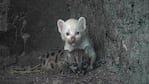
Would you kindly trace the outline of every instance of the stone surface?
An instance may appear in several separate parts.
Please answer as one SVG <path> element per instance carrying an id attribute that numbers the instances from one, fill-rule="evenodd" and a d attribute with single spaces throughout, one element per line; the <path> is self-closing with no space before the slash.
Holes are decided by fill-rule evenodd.
<path id="1" fill-rule="evenodd" d="M 119 0 L 92 0 L 94 1 L 88 0 L 84 0 L 74 1 L 72 0 L 73 4 L 70 4 L 71 12 L 70 12 L 73 17 L 85 16 L 87 19 L 89 31 L 92 37 L 92 38 L 97 39 L 94 42 L 97 48 L 98 56 L 103 57 L 106 61 L 106 65 L 109 70 L 116 72 L 116 79 L 120 79 L 122 83 L 129 84 L 146 84 L 149 82 L 148 80 L 149 76 L 147 72 L 149 68 L 147 68 L 149 63 L 148 61 L 149 59 L 148 57 L 149 53 L 148 54 L 149 46 L 149 15 L 149 1 L 147 0 L 142 1 L 138 0 L 127 0 L 123 1 Z M 110 83 L 113 84 L 115 83 Z"/>
<path id="2" fill-rule="evenodd" d="M 63 42 L 61 40 L 58 31 L 57 33 L 56 21 L 60 18 L 65 20 L 71 17 L 78 18 L 82 16 L 86 17 L 87 21 L 87 26 L 90 36 L 94 42 L 94 46 L 98 56 L 97 63 L 98 67 L 94 70 L 88 73 L 84 76 L 79 76 L 79 77 L 72 75 L 68 74 L 67 76 L 53 76 L 49 74 L 40 74 L 39 78 L 35 73 L 32 77 L 31 75 L 25 76 L 27 75 L 12 76 L 12 80 L 14 84 L 34 83 L 39 84 L 43 83 L 44 84 L 52 83 L 53 84 L 64 84 L 62 83 L 69 84 L 149 84 L 149 56 L 149 0 L 43 0 L 45 1 L 39 0 L 17 0 L 13 2 L 13 3 L 18 11 L 26 7 L 28 11 L 27 18 L 27 24 L 26 28 L 24 32 L 30 33 L 31 37 L 29 43 L 27 43 L 27 46 L 31 47 L 31 51 L 34 50 L 49 50 L 50 48 L 61 47 L 63 46 Z M 20 79 L 24 79 L 30 77 L 31 80 L 25 81 L 19 81 Z M 8 74 L 5 79 L 2 83 L 6 84 L 9 82 L 6 81 Z M 38 54 L 34 54 L 31 58 L 37 58 Z M 27 56 L 26 59 L 30 58 L 30 56 Z M 104 62 L 106 64 L 100 64 Z"/>

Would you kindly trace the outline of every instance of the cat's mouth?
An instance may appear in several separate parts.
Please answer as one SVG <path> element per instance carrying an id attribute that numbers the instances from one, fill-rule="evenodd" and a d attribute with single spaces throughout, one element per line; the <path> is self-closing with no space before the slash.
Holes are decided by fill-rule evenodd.
<path id="1" fill-rule="evenodd" d="M 68 41 L 69 44 L 74 46 L 75 44 L 76 46 L 76 41 Z"/>
<path id="2" fill-rule="evenodd" d="M 77 44 L 74 42 L 69 44 L 73 45 L 71 46 L 75 46 Z"/>
<path id="3" fill-rule="evenodd" d="M 73 46 L 75 46 L 77 43 L 76 39 L 75 41 L 68 41 L 69 44 Z"/>
<path id="4" fill-rule="evenodd" d="M 68 41 L 69 44 L 73 46 L 76 45 L 77 42 L 75 37 L 71 37 Z"/>

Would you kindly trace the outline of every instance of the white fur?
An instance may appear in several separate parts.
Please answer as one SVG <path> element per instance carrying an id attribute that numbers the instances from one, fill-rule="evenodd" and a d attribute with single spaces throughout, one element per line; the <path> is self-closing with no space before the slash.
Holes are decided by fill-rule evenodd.
<path id="1" fill-rule="evenodd" d="M 96 55 L 90 39 L 89 38 L 85 30 L 86 30 L 86 19 L 84 17 L 80 17 L 78 20 L 74 19 L 69 19 L 66 21 L 62 21 L 64 20 L 60 19 L 57 21 L 58 31 L 60 32 L 62 40 L 64 40 L 65 41 L 64 50 L 72 51 L 72 50 L 80 48 L 78 49 L 84 49 L 87 54 L 89 54 L 89 55 L 91 59 L 91 68 L 96 59 Z M 75 39 L 75 43 L 70 44 L 69 41 L 70 41 L 73 36 Z M 78 36 L 77 34 L 76 36 L 76 32 L 79 32 Z M 69 33 L 69 35 L 65 34 L 68 33 Z"/>

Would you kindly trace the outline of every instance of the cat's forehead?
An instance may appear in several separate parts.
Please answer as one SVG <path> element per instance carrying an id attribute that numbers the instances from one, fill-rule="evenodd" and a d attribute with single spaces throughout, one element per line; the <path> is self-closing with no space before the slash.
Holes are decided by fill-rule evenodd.
<path id="1" fill-rule="evenodd" d="M 74 19 L 70 19 L 65 22 L 65 23 L 68 28 L 73 28 L 71 29 L 77 28 L 78 24 L 78 20 Z"/>
<path id="2" fill-rule="evenodd" d="M 78 20 L 72 18 L 67 20 L 64 22 L 67 24 L 77 24 L 78 22 Z"/>

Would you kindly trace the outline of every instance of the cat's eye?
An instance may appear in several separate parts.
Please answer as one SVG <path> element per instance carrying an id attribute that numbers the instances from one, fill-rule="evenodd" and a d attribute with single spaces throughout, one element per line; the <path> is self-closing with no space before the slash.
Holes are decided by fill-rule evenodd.
<path id="1" fill-rule="evenodd" d="M 71 34 L 69 33 L 68 31 L 66 34 L 67 36 Z"/>
<path id="2" fill-rule="evenodd" d="M 76 35 L 79 35 L 80 33 L 81 32 L 76 32 Z"/>

